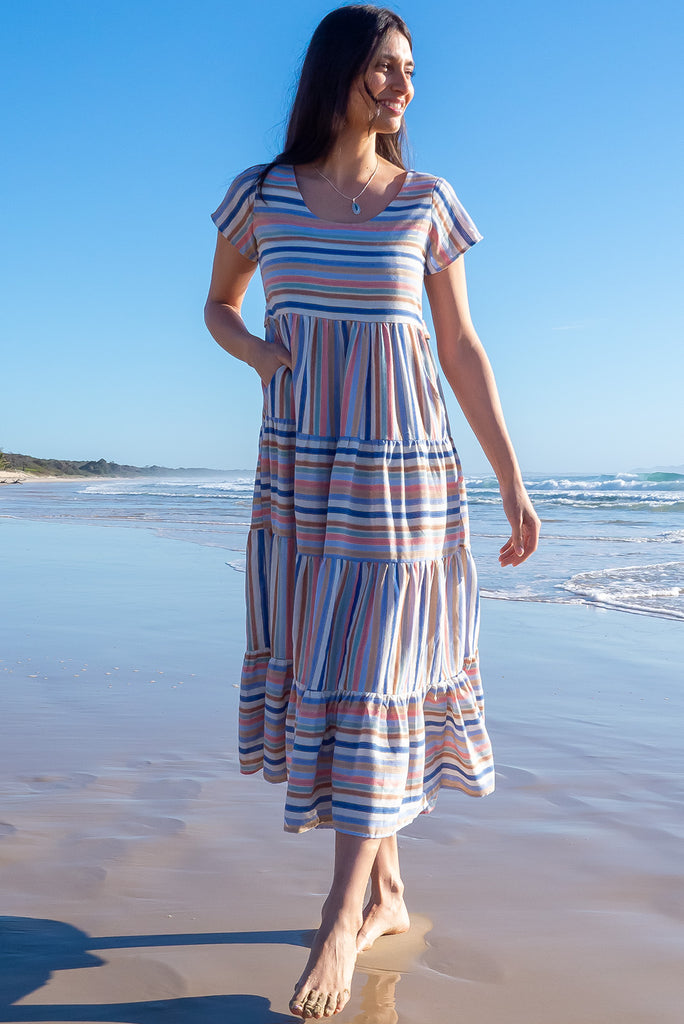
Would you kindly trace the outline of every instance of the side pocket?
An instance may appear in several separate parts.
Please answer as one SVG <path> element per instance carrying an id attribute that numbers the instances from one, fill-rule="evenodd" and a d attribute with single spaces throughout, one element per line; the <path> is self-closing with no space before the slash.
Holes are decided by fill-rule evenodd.
<path id="1" fill-rule="evenodd" d="M 262 384 L 264 395 L 264 415 L 274 419 L 293 420 L 293 387 L 291 370 L 285 364 L 281 364 L 276 370 L 268 384 Z"/>

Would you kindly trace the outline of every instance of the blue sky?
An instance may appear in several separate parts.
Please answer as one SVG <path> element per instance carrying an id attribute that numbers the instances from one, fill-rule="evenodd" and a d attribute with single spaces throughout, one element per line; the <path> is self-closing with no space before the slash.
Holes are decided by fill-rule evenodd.
<path id="1" fill-rule="evenodd" d="M 280 147 L 298 63 L 316 24 L 334 4 L 318 2 L 235 4 L 222 2 L 27 0 L 3 7 L 1 63 L 3 161 L 0 167 L 4 243 L 0 254 L 2 358 L 1 448 L 48 457 L 249 469 L 255 460 L 261 398 L 256 374 L 221 351 L 204 329 L 202 314 L 216 234 L 209 218 L 235 172 L 271 157 Z M 417 94 L 407 116 L 415 167 L 448 177 L 485 238 L 466 257 L 472 315 L 493 363 L 510 428 L 524 471 L 613 472 L 684 462 L 682 258 L 684 220 L 681 112 L 684 9 L 676 0 L 543 2 L 408 0 L 395 6 L 413 31 Z M 448 401 L 453 430 L 467 473 L 481 472 L 485 460 L 453 400 Z M 264 299 L 256 278 L 243 311 L 251 331 L 260 332 Z"/>

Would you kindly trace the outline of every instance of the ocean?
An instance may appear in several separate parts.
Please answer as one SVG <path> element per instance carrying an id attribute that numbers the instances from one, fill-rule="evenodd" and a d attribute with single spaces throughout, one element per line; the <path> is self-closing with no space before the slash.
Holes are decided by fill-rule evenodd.
<path id="1" fill-rule="evenodd" d="M 527 475 L 525 482 L 543 524 L 539 551 L 521 567 L 501 569 L 497 561 L 498 549 L 509 535 L 494 477 L 467 478 L 472 547 L 476 560 L 482 598 L 497 600 L 581 604 L 684 621 L 684 474 L 655 472 L 599 475 Z M 254 475 L 238 470 L 202 475 L 9 485 L 0 490 L 0 516 L 153 530 L 162 537 L 224 549 L 226 564 L 237 573 L 244 572 L 244 548 L 249 518 Z"/>

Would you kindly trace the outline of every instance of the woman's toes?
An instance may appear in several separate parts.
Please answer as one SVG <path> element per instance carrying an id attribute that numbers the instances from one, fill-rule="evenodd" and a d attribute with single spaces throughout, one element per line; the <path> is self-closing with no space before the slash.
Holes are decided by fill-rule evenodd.
<path id="1" fill-rule="evenodd" d="M 332 1017 L 336 1013 L 338 1005 L 338 995 L 330 995 L 327 1000 L 324 1009 L 323 1013 L 324 1017 Z"/>
<path id="2" fill-rule="evenodd" d="M 300 993 L 296 993 L 289 1002 L 289 1011 L 295 1016 L 304 1017 L 304 1006 L 305 1002 L 304 998 Z"/>
<path id="3" fill-rule="evenodd" d="M 316 990 L 310 990 L 307 994 L 303 1004 L 303 1014 L 304 1019 L 320 1019 L 323 1015 L 323 1011 L 327 1001 L 326 993 L 322 993 Z"/>

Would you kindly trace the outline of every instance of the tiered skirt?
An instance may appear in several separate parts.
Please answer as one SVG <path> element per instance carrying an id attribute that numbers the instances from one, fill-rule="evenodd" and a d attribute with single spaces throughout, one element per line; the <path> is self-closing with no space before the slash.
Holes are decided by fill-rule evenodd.
<path id="1" fill-rule="evenodd" d="M 268 322 L 268 336 L 285 344 L 293 354 L 293 371 L 282 366 L 266 388 L 247 560 L 247 645 L 241 681 L 240 758 L 243 773 L 262 771 L 269 782 L 286 782 L 285 829 L 295 833 L 322 826 L 361 836 L 389 836 L 434 806 L 442 785 L 479 797 L 495 787 L 478 664 L 478 591 L 469 544 L 465 489 L 426 332 L 411 323 L 354 323 L 288 314 Z"/>

